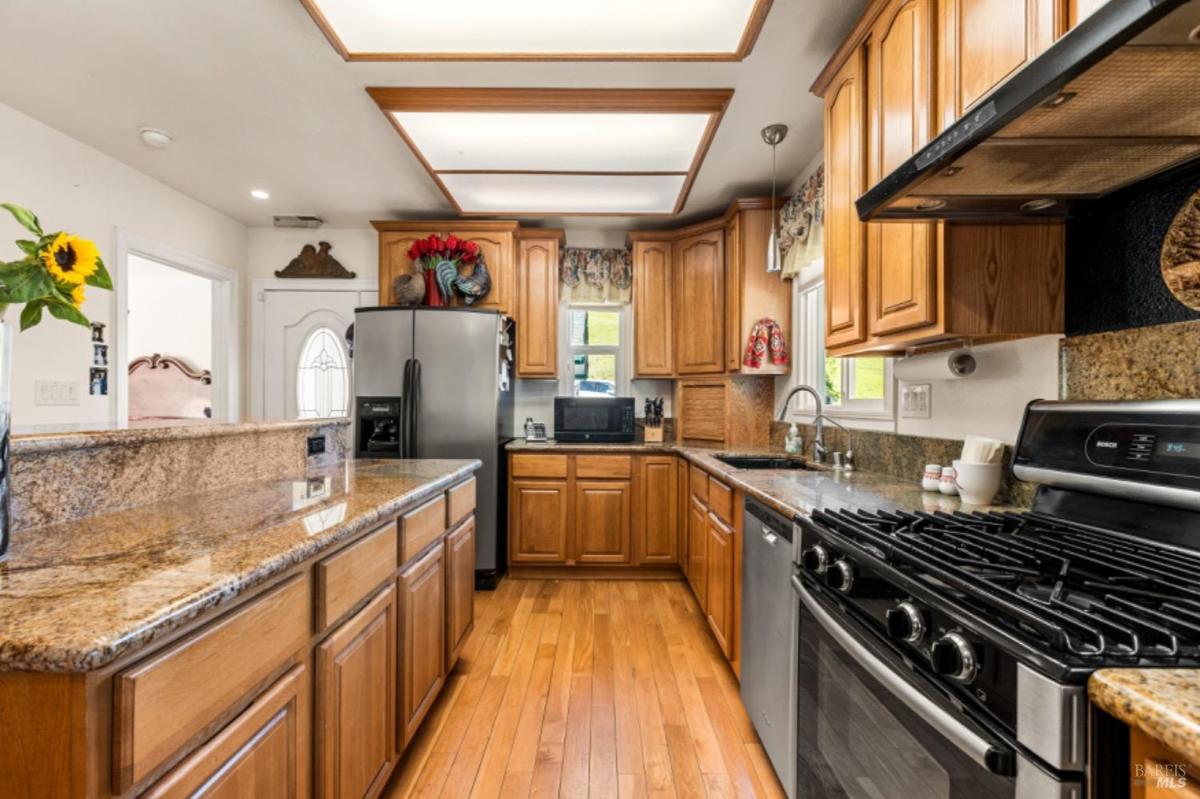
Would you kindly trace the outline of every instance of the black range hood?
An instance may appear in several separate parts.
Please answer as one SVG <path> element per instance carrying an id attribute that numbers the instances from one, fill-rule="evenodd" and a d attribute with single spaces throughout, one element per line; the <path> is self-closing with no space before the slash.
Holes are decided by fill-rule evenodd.
<path id="1" fill-rule="evenodd" d="M 930 143 L 858 199 L 855 206 L 862 220 L 1014 220 L 1066 216 L 1073 201 L 1092 199 L 1200 159 L 1200 0 L 1110 0 L 1001 86 L 991 92 Z"/>

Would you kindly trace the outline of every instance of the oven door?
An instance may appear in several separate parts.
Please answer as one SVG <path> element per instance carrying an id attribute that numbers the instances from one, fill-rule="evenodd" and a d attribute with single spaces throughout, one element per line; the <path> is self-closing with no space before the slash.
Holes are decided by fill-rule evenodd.
<path id="1" fill-rule="evenodd" d="M 1081 785 L 1064 783 L 1029 762 L 1013 745 L 956 709 L 947 698 L 908 667 L 898 655 L 839 608 L 806 588 L 798 577 L 792 579 L 799 607 L 797 674 L 797 782 L 795 796 L 799 799 L 890 799 L 1058 799 L 1081 796 Z"/>

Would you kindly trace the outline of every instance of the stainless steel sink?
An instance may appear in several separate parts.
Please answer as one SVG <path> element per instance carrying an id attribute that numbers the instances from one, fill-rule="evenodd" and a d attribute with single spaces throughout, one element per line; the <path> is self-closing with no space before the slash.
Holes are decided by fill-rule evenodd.
<path id="1" fill-rule="evenodd" d="M 714 455 L 716 459 L 736 469 L 757 470 L 802 470 L 809 469 L 810 465 L 804 460 L 796 458 L 760 456 Z"/>

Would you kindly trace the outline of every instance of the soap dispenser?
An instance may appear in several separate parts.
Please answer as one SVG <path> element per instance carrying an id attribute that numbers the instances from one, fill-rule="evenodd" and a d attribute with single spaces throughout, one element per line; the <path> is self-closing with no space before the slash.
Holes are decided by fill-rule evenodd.
<path id="1" fill-rule="evenodd" d="M 794 422 L 790 424 L 785 441 L 785 450 L 788 454 L 795 455 L 801 455 L 803 451 L 803 441 L 800 435 L 797 423 Z"/>

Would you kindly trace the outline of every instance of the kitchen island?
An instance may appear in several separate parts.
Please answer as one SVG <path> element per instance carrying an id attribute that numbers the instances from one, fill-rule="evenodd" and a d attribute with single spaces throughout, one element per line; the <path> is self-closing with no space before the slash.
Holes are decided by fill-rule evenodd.
<path id="1" fill-rule="evenodd" d="M 305 796 L 311 783 L 328 795 L 368 795 L 382 786 L 439 692 L 473 621 L 475 460 L 315 462 L 311 465 L 293 475 L 246 482 L 19 531 L 7 560 L 0 563 L 0 719 L 7 743 L 0 748 L 1 796 L 189 796 L 202 785 L 291 786 Z"/>

